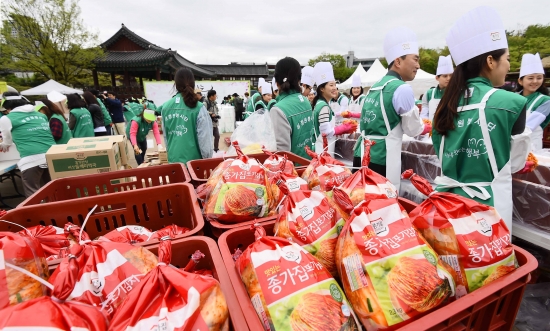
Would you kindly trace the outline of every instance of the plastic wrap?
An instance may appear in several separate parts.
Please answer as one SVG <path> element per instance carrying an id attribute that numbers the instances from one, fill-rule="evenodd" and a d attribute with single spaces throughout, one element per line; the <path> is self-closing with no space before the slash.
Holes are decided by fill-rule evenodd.
<path id="1" fill-rule="evenodd" d="M 46 226 L 38 225 L 39 226 L 34 226 L 18 232 L 21 236 L 28 236 L 36 238 L 40 243 L 45 253 L 47 258 L 51 256 L 57 256 L 60 250 L 68 247 L 75 242 L 71 238 L 70 240 L 68 235 L 63 228 L 56 227 L 51 225 Z"/>
<path id="2" fill-rule="evenodd" d="M 206 200 L 212 191 L 217 185 L 221 185 L 222 181 L 221 180 L 223 172 L 231 165 L 234 160 L 235 159 L 231 158 L 222 161 L 212 172 L 206 183 L 201 185 L 197 189 L 197 195 L 200 200 Z"/>
<path id="3" fill-rule="evenodd" d="M 423 141 L 413 140 L 403 141 L 401 156 L 401 166 L 402 172 L 408 169 L 414 169 L 418 175 L 425 178 L 432 183 L 436 180 L 434 179 L 441 174 L 441 165 L 440 161 L 436 155 L 432 143 Z"/>
<path id="4" fill-rule="evenodd" d="M 399 197 L 405 198 L 418 204 L 422 203 L 422 202 L 428 197 L 423 194 L 417 190 L 411 182 L 407 180 L 401 180 L 399 193 Z M 432 184 L 433 189 L 438 185 Z"/>
<path id="5" fill-rule="evenodd" d="M 214 278 L 184 271 L 170 266 L 172 251 L 170 239 L 170 231 L 162 229 L 158 232 L 161 239 L 159 246 L 159 264 L 145 275 L 119 306 L 111 322 L 109 330 L 115 331 L 138 330 L 194 330 L 225 331 L 229 330 L 229 313 L 227 304 L 219 283 Z"/>
<path id="6" fill-rule="evenodd" d="M 550 288 L 547 283 L 542 283 L 538 284 L 529 284 L 526 286 L 522 301 L 517 314 L 515 322 L 515 330 L 522 331 L 550 331 L 550 320 L 548 317 L 550 314 Z"/>
<path id="7" fill-rule="evenodd" d="M 339 155 L 345 160 L 349 162 L 353 162 L 354 156 L 354 148 L 356 143 L 359 136 L 358 132 L 353 134 L 339 136 L 335 143 L 335 155 Z"/>
<path id="8" fill-rule="evenodd" d="M 514 178 L 512 182 L 513 219 L 513 220 L 532 225 L 550 234 L 550 185 L 548 186 Z M 537 167 L 536 171 L 542 167 Z"/>
<path id="9" fill-rule="evenodd" d="M 248 151 L 247 148 L 250 145 L 256 145 L 261 149 L 265 149 L 269 151 L 276 151 L 277 149 L 275 134 L 270 117 L 269 112 L 264 110 L 258 110 L 253 113 L 237 127 L 231 136 L 231 142 L 238 141 L 241 148 L 245 154 L 257 153 L 262 151 Z M 230 147 L 225 155 L 233 156 L 237 155 L 236 150 L 232 147 Z"/>

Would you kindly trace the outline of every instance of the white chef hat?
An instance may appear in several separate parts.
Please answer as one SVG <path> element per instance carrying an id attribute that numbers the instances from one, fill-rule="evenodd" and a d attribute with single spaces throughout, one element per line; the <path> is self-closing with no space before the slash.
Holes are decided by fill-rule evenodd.
<path id="1" fill-rule="evenodd" d="M 439 56 L 438 65 L 436 73 L 437 76 L 442 75 L 448 74 L 452 74 L 454 70 L 451 55 L 447 55 L 449 56 Z"/>
<path id="2" fill-rule="evenodd" d="M 531 54 L 527 53 L 522 56 L 522 59 L 520 71 L 520 78 L 531 74 L 545 74 L 541 59 L 539 53 Z"/>
<path id="3" fill-rule="evenodd" d="M 313 86 L 314 84 L 314 79 L 313 74 L 314 68 L 310 66 L 306 66 L 302 69 L 301 82 L 303 84 L 305 84 L 309 86 Z"/>
<path id="4" fill-rule="evenodd" d="M 507 38 L 502 20 L 496 10 L 491 7 L 485 6 L 480 6 L 468 12 L 456 21 L 447 35 L 446 41 L 455 64 L 459 65 L 468 60 L 485 53 L 500 49 L 508 48 Z"/>
<path id="5" fill-rule="evenodd" d="M 419 54 L 419 48 L 416 34 L 410 29 L 406 27 L 402 26 L 393 29 L 388 32 L 385 37 L 384 42 L 384 53 L 387 63 L 389 64 L 399 57 L 410 54 Z"/>
<path id="6" fill-rule="evenodd" d="M 260 84 L 265 82 L 265 79 L 261 77 L 260 77 L 258 81 L 259 83 L 259 87 L 260 85 Z"/>
<path id="7" fill-rule="evenodd" d="M 336 81 L 335 80 L 332 64 L 329 62 L 319 62 L 314 66 L 313 77 L 314 75 L 314 80 L 317 85 L 318 86 L 325 83 L 332 81 Z"/>
<path id="8" fill-rule="evenodd" d="M 355 74 L 355 75 L 352 76 L 352 82 L 351 86 L 352 88 L 357 87 L 361 87 L 361 80 L 360 75 Z"/>
<path id="9" fill-rule="evenodd" d="M 272 87 L 271 83 L 267 82 L 263 81 L 265 82 L 260 83 L 260 86 L 262 90 L 261 94 L 272 94 Z"/>
<path id="10" fill-rule="evenodd" d="M 272 85 L 272 87 L 273 91 L 277 91 L 278 90 L 278 86 L 277 85 L 274 77 L 273 77 L 271 85 Z"/>

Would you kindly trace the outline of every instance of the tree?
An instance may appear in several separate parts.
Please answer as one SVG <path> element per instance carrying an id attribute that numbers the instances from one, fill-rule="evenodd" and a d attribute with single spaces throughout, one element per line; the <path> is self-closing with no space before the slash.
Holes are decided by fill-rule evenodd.
<path id="1" fill-rule="evenodd" d="M 334 54 L 322 53 L 321 55 L 315 58 L 308 61 L 308 65 L 313 67 L 316 63 L 321 62 L 329 62 L 332 64 L 334 73 L 335 79 L 341 82 L 345 81 L 352 75 L 356 68 L 346 68 L 346 61 L 342 55 Z"/>
<path id="2" fill-rule="evenodd" d="M 550 55 L 550 25 L 532 25 L 523 30 L 507 31 L 507 37 L 509 46 L 510 58 L 510 71 L 515 72 L 519 71 L 523 54 L 528 53 L 540 53 L 541 58 Z"/>
<path id="3" fill-rule="evenodd" d="M 42 76 L 46 79 L 53 79 L 65 84 L 74 82 L 93 69 L 93 60 L 102 55 L 102 51 L 98 46 L 98 36 L 86 29 L 80 16 L 80 9 L 78 5 L 78 0 L 4 0 L 2 6 L 2 14 L 8 19 L 3 23 L 2 34 L 3 40 L 1 60 L 5 68 L 23 71 L 30 71 Z"/>

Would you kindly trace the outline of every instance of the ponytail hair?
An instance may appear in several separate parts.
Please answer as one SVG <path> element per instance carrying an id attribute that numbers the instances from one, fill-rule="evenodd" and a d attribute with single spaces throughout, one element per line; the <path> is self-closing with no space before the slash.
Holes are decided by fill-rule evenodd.
<path id="1" fill-rule="evenodd" d="M 194 76 L 191 70 L 187 68 L 181 68 L 177 70 L 174 79 L 175 81 L 174 86 L 177 91 L 182 95 L 184 102 L 189 108 L 195 108 L 198 102 L 197 97 L 194 90 L 195 88 L 195 81 Z"/>
<path id="2" fill-rule="evenodd" d="M 279 87 L 279 93 L 283 92 L 286 93 L 290 92 L 292 90 L 300 93 L 301 89 L 299 84 L 301 77 L 301 68 L 299 63 L 296 59 L 289 57 L 285 57 L 277 62 L 275 69 L 275 75 L 274 73 L 275 80 Z"/>
<path id="3" fill-rule="evenodd" d="M 446 135 L 450 131 L 455 129 L 454 121 L 458 114 L 457 109 L 461 100 L 465 98 L 464 104 L 467 104 L 471 95 L 466 95 L 468 88 L 467 80 L 480 76 L 483 70 L 487 68 L 487 57 L 492 56 L 495 61 L 499 61 L 501 57 L 505 54 L 506 49 L 499 49 L 482 54 L 456 66 L 449 83 L 437 108 L 434 118 L 434 124 L 433 129 L 442 135 Z"/>
<path id="4" fill-rule="evenodd" d="M 319 85 L 316 90 L 316 94 L 312 102 L 312 108 L 315 108 L 317 102 L 320 100 L 326 101 L 322 95 L 321 87 L 323 89 L 325 88 L 327 83 L 322 83 L 324 84 Z"/>

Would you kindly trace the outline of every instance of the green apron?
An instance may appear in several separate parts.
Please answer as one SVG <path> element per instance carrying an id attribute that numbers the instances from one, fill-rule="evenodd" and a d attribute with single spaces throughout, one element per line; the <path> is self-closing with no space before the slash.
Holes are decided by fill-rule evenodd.
<path id="1" fill-rule="evenodd" d="M 148 134 L 151 129 L 152 129 L 154 122 L 149 123 L 141 118 L 142 117 L 134 117 L 127 126 L 126 133 L 126 135 L 129 139 L 130 135 L 130 132 L 132 121 L 135 121 L 138 125 L 138 130 L 136 136 L 136 140 L 137 142 L 141 142 L 145 141 Z"/>
<path id="2" fill-rule="evenodd" d="M 95 136 L 94 130 L 94 126 L 92 120 L 90 112 L 85 108 L 75 108 L 69 111 L 75 117 L 76 121 L 72 134 L 74 138 L 93 137 Z"/>
<path id="3" fill-rule="evenodd" d="M 72 138 L 72 134 L 70 129 L 69 128 L 65 118 L 57 114 L 53 114 L 51 118 L 50 119 L 54 118 L 58 120 L 62 123 L 63 129 L 63 133 L 61 138 L 57 141 L 56 140 L 56 144 L 67 144 L 68 141 Z"/>
<path id="4" fill-rule="evenodd" d="M 45 115 L 37 112 L 11 112 L 7 115 L 13 125 L 11 131 L 13 141 L 17 146 L 21 158 L 33 155 L 46 153 L 51 146 L 56 144 L 50 130 L 48 119 Z"/>
<path id="5" fill-rule="evenodd" d="M 305 147 L 308 146 L 312 148 L 313 127 L 312 112 L 311 105 L 308 99 L 296 91 L 292 91 L 288 93 L 281 92 L 277 98 L 277 106 L 285 115 L 291 127 L 291 152 L 304 158 L 311 159 L 305 151 Z"/>

